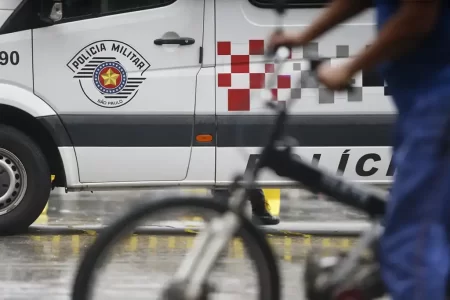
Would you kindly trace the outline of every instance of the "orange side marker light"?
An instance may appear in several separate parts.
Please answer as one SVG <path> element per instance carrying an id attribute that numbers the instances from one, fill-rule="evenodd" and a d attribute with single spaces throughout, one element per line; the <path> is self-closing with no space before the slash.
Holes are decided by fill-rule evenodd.
<path id="1" fill-rule="evenodd" d="M 200 134 L 202 135 L 197 135 L 196 137 L 196 141 L 199 142 L 211 142 L 213 139 L 212 135 L 206 134 Z"/>

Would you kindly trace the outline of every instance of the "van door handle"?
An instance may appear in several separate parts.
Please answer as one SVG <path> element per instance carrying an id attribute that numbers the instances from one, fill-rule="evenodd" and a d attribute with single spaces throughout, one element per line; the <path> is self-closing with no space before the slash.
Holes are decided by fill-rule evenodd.
<path id="1" fill-rule="evenodd" d="M 165 39 L 155 39 L 154 42 L 155 45 L 174 44 L 177 44 L 182 46 L 187 45 L 191 45 L 195 43 L 195 41 L 193 38 L 183 37 L 179 37 L 181 38 Z"/>

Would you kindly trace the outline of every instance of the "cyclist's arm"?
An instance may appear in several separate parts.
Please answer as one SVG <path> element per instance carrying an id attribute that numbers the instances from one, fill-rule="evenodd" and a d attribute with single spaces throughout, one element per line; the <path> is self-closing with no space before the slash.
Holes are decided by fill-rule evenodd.
<path id="1" fill-rule="evenodd" d="M 309 43 L 320 36 L 340 23 L 358 14 L 364 10 L 372 6 L 372 0 L 333 0 L 331 3 L 317 19 L 310 24 L 307 29 L 299 33 L 294 36 L 294 46 L 300 46 Z"/>
<path id="2" fill-rule="evenodd" d="M 363 50 L 355 59 L 351 61 L 349 67 L 352 74 L 362 70 L 367 70 L 384 61 L 394 59 L 411 50 L 431 32 L 434 28 L 439 14 L 440 4 L 445 1 L 437 0 L 417 1 L 403 0 L 401 6 L 398 12 L 387 22 L 379 33 L 377 38 L 371 46 Z"/>

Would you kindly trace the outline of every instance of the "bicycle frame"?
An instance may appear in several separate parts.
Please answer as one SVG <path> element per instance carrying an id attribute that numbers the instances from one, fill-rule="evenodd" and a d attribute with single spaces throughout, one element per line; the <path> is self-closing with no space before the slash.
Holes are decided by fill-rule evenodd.
<path id="1" fill-rule="evenodd" d="M 212 219 L 208 227 L 201 231 L 195 239 L 193 247 L 182 263 L 178 271 L 174 276 L 174 283 L 182 283 L 185 289 L 184 299 L 197 300 L 201 294 L 203 285 L 219 256 L 241 225 L 239 219 L 234 211 L 242 211 L 249 196 L 249 190 L 255 188 L 258 175 L 263 168 L 270 168 L 279 176 L 286 177 L 299 183 L 308 189 L 325 194 L 338 202 L 367 213 L 374 222 L 374 226 L 362 235 L 356 246 L 351 250 L 348 256 L 330 278 L 336 283 L 347 276 L 354 266 L 361 253 L 375 240 L 382 234 L 382 228 L 378 220 L 384 215 L 386 202 L 383 196 L 375 192 L 368 192 L 348 182 L 342 178 L 297 159 L 291 155 L 291 149 L 283 140 L 283 129 L 288 117 L 287 111 L 293 100 L 288 101 L 285 105 L 280 105 L 276 102 L 269 100 L 267 104 L 271 108 L 278 112 L 274 128 L 267 144 L 261 152 L 259 161 L 252 171 L 236 177 L 230 187 L 231 197 L 229 203 L 230 211 L 217 218 Z M 287 59 L 287 55 L 280 54 L 283 50 L 279 48 L 275 56 L 276 67 L 269 82 L 276 79 L 282 64 Z M 311 74 L 315 72 L 322 60 L 311 60 Z"/>

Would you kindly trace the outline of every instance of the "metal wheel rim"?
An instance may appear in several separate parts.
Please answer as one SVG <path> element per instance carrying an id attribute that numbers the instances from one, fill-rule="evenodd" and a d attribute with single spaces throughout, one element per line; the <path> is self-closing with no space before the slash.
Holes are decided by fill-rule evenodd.
<path id="1" fill-rule="evenodd" d="M 17 207 L 23 199 L 27 188 L 27 176 L 25 168 L 17 156 L 5 149 L 0 148 L 0 215 L 7 214 Z"/>

